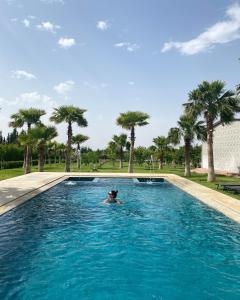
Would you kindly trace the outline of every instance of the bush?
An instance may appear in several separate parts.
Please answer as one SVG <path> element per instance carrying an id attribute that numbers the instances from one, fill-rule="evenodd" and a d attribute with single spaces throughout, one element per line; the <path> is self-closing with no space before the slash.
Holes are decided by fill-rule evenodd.
<path id="1" fill-rule="evenodd" d="M 2 161 L 1 163 L 0 161 L 0 165 L 1 169 L 10 169 L 19 168 L 23 166 L 23 161 Z M 38 163 L 38 161 L 37 160 L 33 160 L 32 163 L 32 165 L 37 165 Z"/>

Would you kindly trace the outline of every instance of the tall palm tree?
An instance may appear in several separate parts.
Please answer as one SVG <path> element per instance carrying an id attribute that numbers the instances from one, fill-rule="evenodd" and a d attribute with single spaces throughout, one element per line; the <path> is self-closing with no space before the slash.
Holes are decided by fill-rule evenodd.
<path id="1" fill-rule="evenodd" d="M 238 98 L 233 91 L 224 89 L 225 83 L 221 81 L 214 81 L 210 82 L 204 81 L 196 87 L 198 88 L 189 93 L 189 98 L 188 103 L 184 104 L 186 113 L 197 117 L 202 116 L 205 120 L 207 132 L 208 159 L 208 181 L 211 182 L 215 181 L 214 161 L 213 150 L 213 139 L 214 125 L 215 121 L 220 120 L 223 124 L 227 124 L 231 122 L 234 118 L 235 113 L 240 111 L 240 102 Z"/>
<path id="2" fill-rule="evenodd" d="M 163 165 L 165 153 L 168 148 L 169 144 L 169 141 L 167 137 L 163 136 L 159 136 L 153 139 L 153 143 L 156 145 L 159 157 L 159 169 L 163 169 Z"/>
<path id="3" fill-rule="evenodd" d="M 138 126 L 143 126 L 148 125 L 148 124 L 147 120 L 151 117 L 146 113 L 145 113 L 137 111 L 129 111 L 125 113 L 121 113 L 119 117 L 117 119 L 117 125 L 118 125 L 125 129 L 130 130 L 130 144 L 131 142 L 130 150 L 129 161 L 128 172 L 131 173 L 133 172 L 133 168 L 134 150 L 135 138 L 136 140 L 135 133 L 135 127 Z"/>
<path id="4" fill-rule="evenodd" d="M 38 171 L 43 173 L 44 169 L 45 158 L 46 146 L 47 142 L 49 142 L 54 138 L 57 136 L 57 132 L 56 128 L 52 126 L 48 126 L 40 125 L 41 126 L 37 126 L 29 130 L 29 133 L 35 141 L 35 145 L 37 145 L 38 151 Z"/>
<path id="5" fill-rule="evenodd" d="M 72 145 L 72 135 L 73 137 L 72 127 L 73 123 L 75 123 L 80 127 L 85 127 L 88 125 L 87 121 L 84 117 L 83 115 L 86 110 L 78 107 L 72 106 L 60 106 L 59 108 L 55 108 L 50 120 L 58 124 L 65 122 L 68 126 L 67 133 L 68 139 L 67 137 L 66 151 L 65 172 L 70 172 L 71 157 Z"/>
<path id="6" fill-rule="evenodd" d="M 21 109 L 16 113 L 11 115 L 11 120 L 9 124 L 9 126 L 13 127 L 14 128 L 22 128 L 25 124 L 27 127 L 28 132 L 30 130 L 32 125 L 40 123 L 40 118 L 47 113 L 43 110 L 32 108 L 28 108 L 30 109 Z M 25 174 L 30 173 L 31 171 L 31 163 L 32 149 L 30 143 L 29 145 L 25 144 L 24 163 L 24 168 Z"/>
<path id="7" fill-rule="evenodd" d="M 123 167 L 124 150 L 125 147 L 126 149 L 127 143 L 127 135 L 125 134 L 120 134 L 119 136 L 115 135 L 114 135 L 112 139 L 113 139 L 113 140 L 116 144 L 118 148 L 120 164 L 119 163 L 119 168 L 122 169 Z"/>
<path id="8" fill-rule="evenodd" d="M 73 144 L 76 144 L 77 146 L 77 168 L 80 169 L 81 169 L 81 144 L 85 142 L 89 139 L 89 137 L 81 134 L 76 134 L 78 135 L 73 136 L 72 140 Z"/>
<path id="9" fill-rule="evenodd" d="M 198 121 L 196 117 L 188 115 L 184 114 L 186 115 L 182 115 L 177 123 L 179 127 L 175 127 L 171 128 L 168 134 L 169 141 L 174 145 L 180 144 L 182 137 L 184 141 L 185 157 L 185 171 L 184 175 L 187 176 L 191 176 L 190 157 L 191 146 L 193 141 L 195 137 L 200 140 L 206 140 L 206 129 L 203 121 Z"/>

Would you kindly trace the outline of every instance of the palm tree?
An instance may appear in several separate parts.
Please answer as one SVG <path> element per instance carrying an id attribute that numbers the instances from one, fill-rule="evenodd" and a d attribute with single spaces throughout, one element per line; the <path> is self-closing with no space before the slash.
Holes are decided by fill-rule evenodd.
<path id="1" fill-rule="evenodd" d="M 196 87 L 198 88 L 189 93 L 189 98 L 188 103 L 184 104 L 186 113 L 197 117 L 202 115 L 205 120 L 207 133 L 208 159 L 208 181 L 211 182 L 215 181 L 214 161 L 213 150 L 213 141 L 214 123 L 219 119 L 223 124 L 227 124 L 231 122 L 234 118 L 235 113 L 240 111 L 240 102 L 238 98 L 233 91 L 224 89 L 225 83 L 221 81 L 214 81 L 210 82 L 204 81 Z"/>
<path id="2" fill-rule="evenodd" d="M 108 146 L 106 150 L 107 150 L 108 157 L 112 160 L 112 164 L 114 168 L 115 165 L 115 162 L 117 157 L 118 151 L 118 145 L 115 143 L 117 142 L 111 141 L 108 144 Z"/>
<path id="3" fill-rule="evenodd" d="M 57 132 L 56 128 L 52 126 L 48 126 L 40 125 L 29 130 L 29 134 L 31 135 L 37 145 L 38 151 L 38 170 L 39 172 L 43 172 L 44 170 L 45 156 L 46 148 L 46 144 L 51 141 L 51 140 L 57 136 Z"/>
<path id="4" fill-rule="evenodd" d="M 159 136 L 153 139 L 153 143 L 156 145 L 159 156 L 159 169 L 163 169 L 163 165 L 165 153 L 168 148 L 169 144 L 169 139 L 164 136 Z"/>
<path id="5" fill-rule="evenodd" d="M 73 136 L 72 140 L 73 144 L 76 144 L 77 146 L 77 168 L 80 169 L 81 169 L 81 144 L 88 140 L 89 138 L 90 137 L 80 134 Z"/>
<path id="6" fill-rule="evenodd" d="M 20 145 L 24 146 L 26 150 L 25 163 L 25 174 L 30 173 L 31 171 L 31 162 L 32 152 L 32 148 L 35 142 L 35 140 L 32 136 L 28 130 L 28 132 L 22 131 L 20 135 L 18 137 L 18 141 L 20 144 Z"/>
<path id="7" fill-rule="evenodd" d="M 40 120 L 41 116 L 45 115 L 47 113 L 43 110 L 32 108 L 28 108 L 30 109 L 21 109 L 16 113 L 11 115 L 11 120 L 9 124 L 9 126 L 13 127 L 14 128 L 22 128 L 25 124 L 27 127 L 28 132 L 30 130 L 32 125 L 40 123 Z M 29 145 L 25 144 L 24 163 L 25 174 L 30 173 L 31 171 L 31 161 L 32 151 L 30 143 Z"/>
<path id="8" fill-rule="evenodd" d="M 206 129 L 203 121 L 197 121 L 197 118 L 193 116 L 187 115 L 186 114 L 181 116 L 178 122 L 178 127 L 171 128 L 168 135 L 169 141 L 174 145 L 180 144 L 182 137 L 184 141 L 185 155 L 185 171 L 184 175 L 187 176 L 191 176 L 190 160 L 190 156 L 191 146 L 193 141 L 195 137 L 200 140 L 205 140 L 206 138 Z"/>
<path id="9" fill-rule="evenodd" d="M 57 147 L 56 149 L 58 156 L 58 163 L 61 164 L 62 160 L 63 155 L 64 157 L 65 145 L 62 143 L 57 143 Z"/>
<path id="10" fill-rule="evenodd" d="M 72 124 L 75 123 L 80 127 L 85 127 L 88 125 L 87 121 L 84 117 L 83 115 L 85 111 L 87 110 L 72 106 L 62 106 L 58 108 L 55 108 L 50 120 L 58 124 L 65 122 L 66 122 L 68 126 L 67 132 L 68 140 L 67 138 L 66 151 L 65 172 L 70 172 L 71 157 L 72 145 L 72 134 L 73 136 L 72 128 Z"/>
<path id="11" fill-rule="evenodd" d="M 130 130 L 130 144 L 131 142 L 130 150 L 129 161 L 128 172 L 131 173 L 133 172 L 133 164 L 134 154 L 135 134 L 135 127 L 138 126 L 144 126 L 148 124 L 147 119 L 149 119 L 149 115 L 146 113 L 141 112 L 137 111 L 129 111 L 125 113 L 121 113 L 119 117 L 117 119 L 117 125 L 121 126 L 125 129 Z"/>
<path id="12" fill-rule="evenodd" d="M 113 140 L 116 144 L 119 151 L 118 150 L 119 154 L 119 158 L 120 162 L 119 168 L 122 169 L 123 167 L 124 150 L 125 147 L 126 149 L 127 143 L 127 135 L 125 134 L 120 134 L 119 136 L 115 135 L 113 136 Z"/>
<path id="13" fill-rule="evenodd" d="M 53 145 L 54 159 L 54 163 L 56 166 L 57 162 L 57 154 L 58 142 L 57 141 L 53 141 Z"/>

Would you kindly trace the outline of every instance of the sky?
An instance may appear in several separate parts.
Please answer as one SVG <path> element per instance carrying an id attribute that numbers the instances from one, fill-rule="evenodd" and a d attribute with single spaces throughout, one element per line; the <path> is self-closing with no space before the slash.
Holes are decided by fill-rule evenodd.
<path id="1" fill-rule="evenodd" d="M 126 132 L 116 124 L 116 119 L 120 113 L 128 111 L 142 111 L 150 114 L 149 125 L 136 129 L 136 145 L 150 146 L 154 137 L 167 134 L 170 128 L 174 127 L 183 110 L 182 103 L 187 101 L 189 91 L 195 88 L 203 80 L 222 80 L 226 82 L 226 88 L 233 89 L 239 82 L 240 54 L 239 50 L 240 32 L 240 2 L 223 0 L 77 0 L 0 0 L 0 128 L 5 136 L 9 131 L 8 124 L 10 116 L 21 108 L 35 107 L 45 109 L 48 114 L 42 119 L 47 125 L 54 108 L 63 105 L 74 105 L 87 110 L 85 115 L 89 124 L 87 128 L 78 128 L 74 125 L 74 134 L 82 133 L 90 137 L 86 145 L 94 149 L 106 147 L 113 135 Z M 58 126 L 59 134 L 58 141 L 66 142 L 66 124 Z"/>

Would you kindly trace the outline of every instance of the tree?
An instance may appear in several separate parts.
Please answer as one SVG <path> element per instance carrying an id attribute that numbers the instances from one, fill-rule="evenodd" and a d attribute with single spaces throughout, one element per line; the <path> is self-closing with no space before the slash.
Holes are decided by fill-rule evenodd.
<path id="1" fill-rule="evenodd" d="M 81 169 L 81 144 L 85 142 L 89 139 L 89 137 L 81 134 L 80 134 L 73 136 L 72 140 L 73 144 L 76 144 L 77 146 L 77 168 L 80 169 Z"/>
<path id="2" fill-rule="evenodd" d="M 55 108 L 50 120 L 58 124 L 65 122 L 68 126 L 67 130 L 67 134 L 68 138 L 67 137 L 66 151 L 65 172 L 70 172 L 71 159 L 72 145 L 72 135 L 73 137 L 72 127 L 73 123 L 75 123 L 80 127 L 87 127 L 88 124 L 86 119 L 85 119 L 83 115 L 86 110 L 78 107 L 70 106 L 62 106 L 58 108 Z"/>
<path id="3" fill-rule="evenodd" d="M 31 171 L 31 162 L 32 152 L 32 148 L 35 142 L 35 140 L 32 135 L 31 135 L 29 131 L 27 132 L 23 132 L 18 136 L 18 140 L 20 144 L 21 145 L 25 147 L 26 151 L 25 170 L 25 174 L 30 173 Z"/>
<path id="4" fill-rule="evenodd" d="M 9 124 L 11 127 L 16 128 L 22 128 L 25 124 L 27 127 L 28 132 L 30 130 L 32 125 L 35 124 L 39 124 L 41 116 L 45 115 L 47 113 L 43 110 L 32 108 L 28 108 L 30 109 L 19 109 L 18 113 L 12 114 L 11 116 L 11 120 Z M 25 145 L 24 164 L 25 174 L 30 173 L 31 171 L 31 164 L 32 148 L 31 150 L 32 145 L 26 143 Z M 20 139 L 24 143 L 22 139 L 26 139 L 25 143 L 28 140 L 24 134 Z"/>
<path id="5" fill-rule="evenodd" d="M 128 172 L 131 173 L 133 172 L 133 168 L 134 150 L 135 138 L 136 140 L 135 133 L 135 127 L 138 126 L 143 126 L 148 125 L 147 119 L 148 121 L 149 117 L 150 116 L 146 113 L 141 112 L 137 111 L 129 111 L 125 113 L 121 113 L 119 117 L 117 119 L 117 125 L 118 125 L 127 130 L 130 130 L 130 144 L 131 142 L 130 150 L 129 161 Z"/>
<path id="6" fill-rule="evenodd" d="M 193 141 L 195 137 L 200 140 L 206 140 L 206 129 L 203 121 L 198 121 L 196 117 L 188 115 L 185 115 L 187 114 L 181 116 L 178 122 L 178 127 L 171 128 L 168 135 L 169 141 L 174 145 L 180 144 L 182 137 L 184 141 L 185 159 L 185 171 L 184 175 L 187 176 L 191 176 L 190 156 L 191 146 Z"/>
<path id="7" fill-rule="evenodd" d="M 159 169 L 163 169 L 164 156 L 167 149 L 168 149 L 169 141 L 165 136 L 159 136 L 153 139 L 153 143 L 156 145 L 159 157 Z"/>
<path id="8" fill-rule="evenodd" d="M 65 147 L 66 146 L 62 143 L 57 143 L 56 151 L 58 156 L 58 163 L 60 164 L 62 161 L 63 156 L 64 158 Z"/>
<path id="9" fill-rule="evenodd" d="M 148 157 L 148 153 L 149 154 L 146 148 L 144 147 L 139 146 L 139 148 L 138 146 L 135 150 L 135 155 L 136 161 L 141 167 L 142 165 Z"/>
<path id="10" fill-rule="evenodd" d="M 196 117 L 203 117 L 205 121 L 207 133 L 208 160 L 208 181 L 211 182 L 215 181 L 214 161 L 213 150 L 213 142 L 214 124 L 218 119 L 223 124 L 229 124 L 234 118 L 235 113 L 240 111 L 240 105 L 239 98 L 235 95 L 233 91 L 224 89 L 225 83 L 221 81 L 213 81 L 211 82 L 203 81 L 198 87 L 189 93 L 189 98 L 188 103 L 184 104 L 186 113 L 192 115 Z"/>
<path id="11" fill-rule="evenodd" d="M 45 156 L 46 148 L 46 143 L 51 141 L 51 140 L 57 136 L 57 132 L 56 128 L 52 126 L 48 126 L 40 125 L 35 127 L 34 128 L 29 130 L 28 134 L 31 135 L 35 145 L 37 145 L 38 151 L 38 170 L 39 172 L 43 172 L 44 170 Z"/>
<path id="12" fill-rule="evenodd" d="M 127 135 L 125 134 L 120 134 L 119 136 L 115 135 L 114 135 L 112 139 L 113 139 L 113 140 L 116 144 L 119 156 L 119 162 L 120 160 L 119 168 L 122 169 L 123 167 L 124 151 L 124 150 L 127 146 Z"/>
<path id="13" fill-rule="evenodd" d="M 107 150 L 108 157 L 111 159 L 113 166 L 115 166 L 115 162 L 118 154 L 118 144 L 117 146 L 116 142 L 112 141 L 110 141 L 106 150 Z"/>

